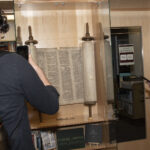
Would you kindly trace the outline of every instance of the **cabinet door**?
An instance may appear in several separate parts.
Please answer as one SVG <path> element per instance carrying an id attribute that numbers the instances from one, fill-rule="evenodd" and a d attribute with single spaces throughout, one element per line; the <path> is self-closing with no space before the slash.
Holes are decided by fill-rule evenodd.
<path id="1" fill-rule="evenodd" d="M 145 124 L 145 103 L 144 98 L 145 100 L 144 91 L 144 82 L 142 77 L 143 75 L 143 67 L 142 52 L 141 27 L 119 27 L 115 28 L 111 29 L 112 44 L 112 48 L 114 67 L 114 71 L 115 103 L 115 107 L 117 115 L 116 131 L 117 141 L 117 142 L 121 142 L 133 140 L 142 139 L 146 137 Z"/>

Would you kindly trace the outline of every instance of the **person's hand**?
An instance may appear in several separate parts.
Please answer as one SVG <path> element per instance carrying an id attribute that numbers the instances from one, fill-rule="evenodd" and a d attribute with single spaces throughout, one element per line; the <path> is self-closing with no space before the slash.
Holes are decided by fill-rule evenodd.
<path id="1" fill-rule="evenodd" d="M 29 54 L 28 61 L 35 70 L 38 70 L 40 67 L 36 64 L 31 55 L 32 54 Z"/>
<path id="2" fill-rule="evenodd" d="M 34 69 L 38 75 L 40 79 L 41 79 L 45 86 L 46 85 L 50 85 L 50 84 L 48 80 L 44 74 L 44 73 L 41 69 L 33 60 L 31 54 L 29 54 L 29 56 L 28 60 L 31 65 Z"/>

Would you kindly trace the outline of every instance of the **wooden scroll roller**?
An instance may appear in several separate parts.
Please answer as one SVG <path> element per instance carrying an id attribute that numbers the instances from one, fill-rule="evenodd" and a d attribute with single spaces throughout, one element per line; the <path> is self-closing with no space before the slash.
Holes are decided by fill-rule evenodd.
<path id="1" fill-rule="evenodd" d="M 29 35 L 29 39 L 24 43 L 29 46 L 29 53 L 31 54 L 32 58 L 36 64 L 37 62 L 37 58 L 36 51 L 36 47 L 33 45 L 38 44 L 38 42 L 36 39 L 35 41 L 32 35 L 32 31 L 31 26 L 28 26 Z M 42 121 L 42 117 L 40 112 L 39 111 L 39 117 L 41 123 Z"/>
<path id="2" fill-rule="evenodd" d="M 35 62 L 36 64 L 37 62 L 36 51 L 36 47 L 33 45 L 38 44 L 38 41 L 34 40 L 33 36 L 32 35 L 32 31 L 31 26 L 28 27 L 29 33 L 29 40 L 28 40 L 24 43 L 27 45 L 29 45 L 29 53 L 30 53 L 32 57 Z"/>
<path id="3" fill-rule="evenodd" d="M 17 46 L 22 46 L 21 31 L 21 29 L 19 25 L 17 28 L 17 36 L 16 40 L 17 42 Z"/>
<path id="4" fill-rule="evenodd" d="M 84 95 L 85 105 L 88 105 L 89 107 L 89 117 L 91 120 L 92 116 L 92 105 L 95 105 L 97 100 L 96 84 L 96 80 L 95 65 L 95 59 L 94 44 L 93 39 L 94 41 L 94 37 L 91 37 L 89 33 L 89 27 L 87 22 L 86 25 L 86 33 L 84 38 L 83 36 L 82 40 L 85 41 L 82 43 L 83 59 L 84 76 Z"/>

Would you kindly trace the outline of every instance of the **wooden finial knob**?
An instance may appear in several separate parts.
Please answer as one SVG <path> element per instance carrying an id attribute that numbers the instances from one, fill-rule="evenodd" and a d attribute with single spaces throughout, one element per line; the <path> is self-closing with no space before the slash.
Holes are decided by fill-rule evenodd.
<path id="1" fill-rule="evenodd" d="M 26 45 L 30 45 L 30 43 L 37 44 L 39 42 L 35 40 L 34 39 L 32 35 L 32 30 L 31 26 L 28 26 L 29 36 L 29 41 L 28 39 L 25 43 Z"/>
<path id="2" fill-rule="evenodd" d="M 17 28 L 17 45 L 22 45 L 21 33 L 21 29 L 19 25 Z"/>
<path id="3" fill-rule="evenodd" d="M 89 26 L 87 22 L 86 24 L 86 32 L 85 37 L 82 38 L 83 41 L 90 41 L 94 40 L 94 37 L 91 37 L 89 31 Z"/>

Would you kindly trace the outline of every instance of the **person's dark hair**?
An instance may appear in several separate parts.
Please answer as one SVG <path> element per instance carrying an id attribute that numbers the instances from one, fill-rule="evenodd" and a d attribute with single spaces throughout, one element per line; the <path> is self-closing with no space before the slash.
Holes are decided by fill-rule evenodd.
<path id="1" fill-rule="evenodd" d="M 3 11 L 1 9 L 0 12 L 0 33 L 4 33 L 8 32 L 9 28 L 9 25 L 7 21 L 7 17 L 3 15 Z"/>

